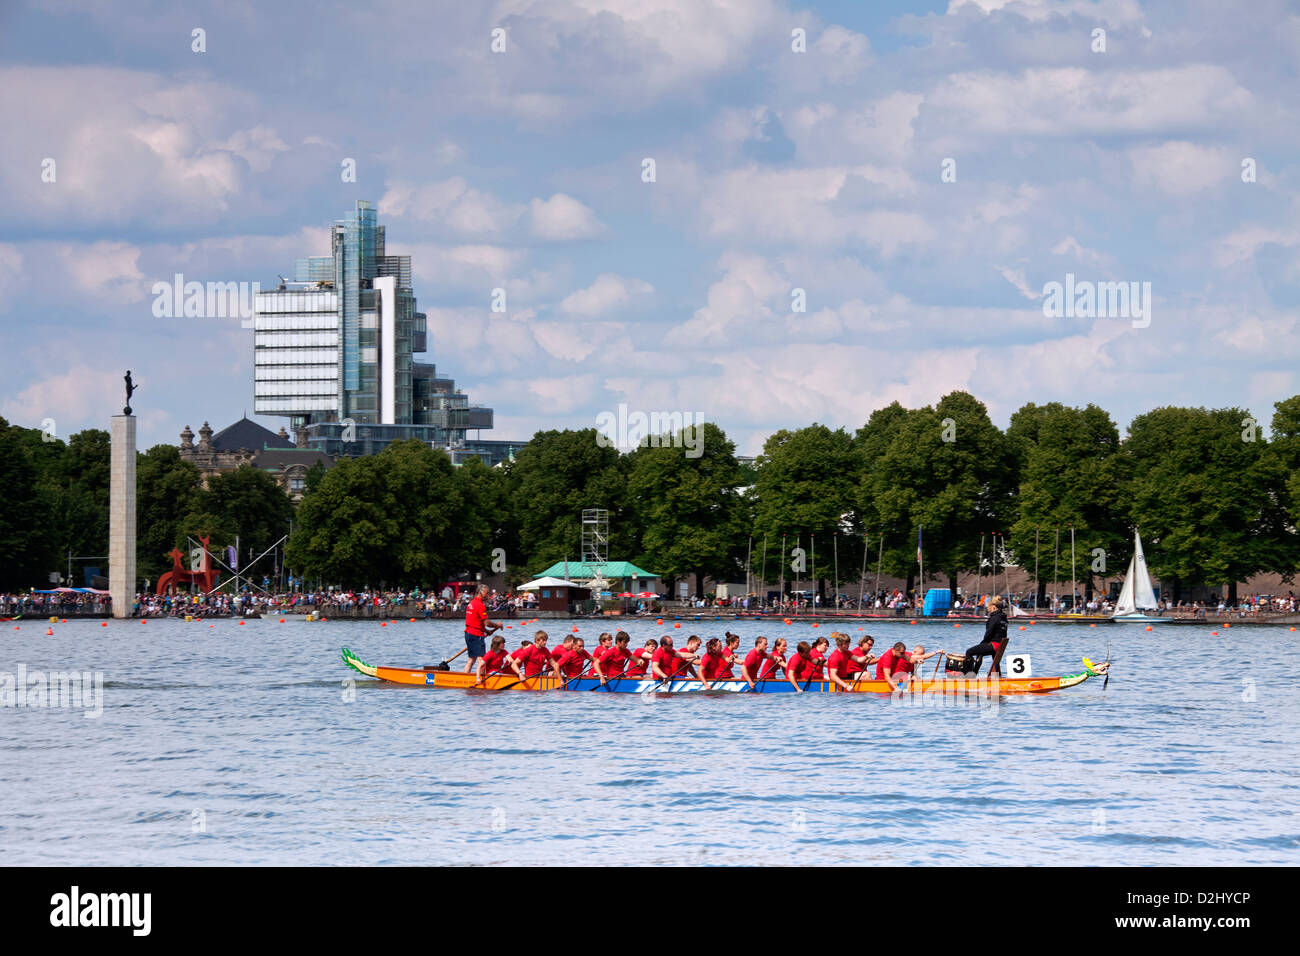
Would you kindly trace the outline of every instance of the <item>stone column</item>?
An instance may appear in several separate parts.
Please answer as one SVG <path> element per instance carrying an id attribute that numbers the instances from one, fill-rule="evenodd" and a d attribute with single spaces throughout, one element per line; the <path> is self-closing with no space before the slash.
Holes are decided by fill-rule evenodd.
<path id="1" fill-rule="evenodd" d="M 113 616 L 117 618 L 131 617 L 136 587 L 136 417 L 126 414 L 111 416 L 109 550 L 109 577 Z"/>

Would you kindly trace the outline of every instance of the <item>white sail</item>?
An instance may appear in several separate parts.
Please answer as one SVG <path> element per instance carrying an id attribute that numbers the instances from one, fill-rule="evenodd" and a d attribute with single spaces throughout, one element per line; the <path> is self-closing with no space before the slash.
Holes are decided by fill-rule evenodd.
<path id="1" fill-rule="evenodd" d="M 1114 608 L 1113 616 L 1118 616 L 1135 613 L 1137 609 L 1134 598 L 1134 558 L 1131 558 L 1123 586 Z"/>
<path id="2" fill-rule="evenodd" d="M 1117 600 L 1112 617 L 1139 615 L 1139 611 L 1156 609 L 1157 605 L 1139 535 L 1135 530 L 1135 546 L 1121 592 Z"/>
<path id="3" fill-rule="evenodd" d="M 1133 572 L 1135 583 L 1135 602 L 1138 609 L 1144 610 L 1157 609 L 1157 603 L 1152 586 L 1143 551 L 1140 537 L 1135 530 L 1135 548 Z"/>

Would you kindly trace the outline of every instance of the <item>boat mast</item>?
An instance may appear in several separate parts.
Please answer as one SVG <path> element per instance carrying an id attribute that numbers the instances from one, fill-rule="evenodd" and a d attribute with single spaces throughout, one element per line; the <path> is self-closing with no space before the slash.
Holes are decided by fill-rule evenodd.
<path id="1" fill-rule="evenodd" d="M 875 585 L 875 590 L 878 595 L 879 591 L 879 583 L 883 558 L 883 531 L 878 547 L 878 564 Z"/>
<path id="2" fill-rule="evenodd" d="M 1059 528 L 1055 529 L 1054 560 L 1053 593 L 1053 613 L 1058 612 L 1059 594 L 1058 584 L 1059 578 Z"/>
<path id="3" fill-rule="evenodd" d="M 1039 530 L 1036 526 L 1035 533 L 1035 569 L 1034 582 L 1033 601 L 1032 606 L 1035 613 L 1037 609 L 1036 605 L 1037 591 L 1039 588 Z"/>
<path id="4" fill-rule="evenodd" d="M 862 566 L 860 577 L 860 590 L 858 606 L 859 613 L 862 609 L 862 603 L 865 587 L 865 570 L 869 545 L 869 532 L 864 531 L 864 550 Z"/>
<path id="5" fill-rule="evenodd" d="M 1077 613 L 1076 575 L 1075 560 L 1075 534 L 1073 525 L 1070 526 L 1071 540 L 1071 570 L 1072 574 L 1071 581 L 1072 588 L 1071 597 L 1072 598 L 1071 609 L 1072 613 Z"/>
<path id="6" fill-rule="evenodd" d="M 982 565 L 985 533 L 981 532 L 981 537 L 979 559 L 977 565 L 977 595 L 976 593 L 977 605 L 982 595 Z"/>

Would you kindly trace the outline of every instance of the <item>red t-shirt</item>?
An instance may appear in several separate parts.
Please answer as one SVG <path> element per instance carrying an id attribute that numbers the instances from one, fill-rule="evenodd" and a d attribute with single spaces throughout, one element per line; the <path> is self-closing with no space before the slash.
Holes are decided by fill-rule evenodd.
<path id="1" fill-rule="evenodd" d="M 719 679 L 729 679 L 734 678 L 733 668 L 735 661 L 739 659 L 738 649 L 724 648 L 723 654 L 725 670 L 719 673 Z"/>
<path id="2" fill-rule="evenodd" d="M 787 671 L 797 682 L 804 682 L 811 678 L 815 669 L 813 662 L 808 658 L 796 652 L 787 662 Z"/>
<path id="3" fill-rule="evenodd" d="M 894 673 L 912 673 L 914 670 L 914 663 L 905 655 L 899 657 L 895 664 Z"/>
<path id="4" fill-rule="evenodd" d="M 597 656 L 600 662 L 602 672 L 607 678 L 617 676 L 623 669 L 626 662 L 630 660 L 630 652 L 621 650 L 615 645 L 607 649 L 605 654 Z"/>
<path id="5" fill-rule="evenodd" d="M 900 655 L 896 657 L 893 648 L 890 648 L 882 655 L 877 664 L 876 675 L 876 679 L 884 681 L 886 673 L 892 674 L 900 671 L 904 658 Z M 906 662 L 908 663 L 910 670 L 910 662 Z"/>
<path id="6" fill-rule="evenodd" d="M 826 663 L 826 658 L 819 649 L 813 649 L 810 653 L 810 659 L 813 669 L 813 676 L 818 679 L 821 679 L 823 675 L 823 668 Z"/>
<path id="7" fill-rule="evenodd" d="M 552 654 L 547 648 L 538 646 L 534 644 L 515 652 L 513 656 L 524 664 L 524 672 L 526 678 L 536 676 L 549 669 L 552 658 Z"/>
<path id="8" fill-rule="evenodd" d="M 762 670 L 762 662 L 766 660 L 768 656 L 766 651 L 761 651 L 757 648 L 753 648 L 747 655 L 744 661 L 744 670 L 752 679 L 760 679 Z"/>
<path id="9" fill-rule="evenodd" d="M 489 675 L 496 671 L 502 670 L 506 665 L 506 661 L 508 656 L 507 652 L 503 650 L 493 651 L 489 650 L 482 658 L 484 666 L 484 676 Z"/>
<path id="10" fill-rule="evenodd" d="M 704 680 L 711 681 L 721 679 L 725 670 L 729 675 L 730 669 L 727 663 L 725 653 L 720 651 L 716 652 L 706 651 L 701 660 L 700 671 Z"/>
<path id="11" fill-rule="evenodd" d="M 631 653 L 629 662 L 623 676 L 636 677 L 642 677 L 647 673 L 648 661 L 644 654 L 649 648 L 642 647 Z"/>
<path id="12" fill-rule="evenodd" d="M 465 624 L 465 632 L 470 635 L 479 636 L 485 636 L 485 625 L 488 619 L 487 610 L 482 600 L 477 596 L 467 605 Z"/>
<path id="13" fill-rule="evenodd" d="M 669 679 L 677 674 L 679 660 L 676 656 L 676 650 L 661 646 L 653 653 L 652 660 Z"/>
<path id="14" fill-rule="evenodd" d="M 773 652 L 768 655 L 767 663 L 760 672 L 761 679 L 776 679 L 782 667 L 787 665 L 784 655 Z"/>
<path id="15" fill-rule="evenodd" d="M 555 659 L 562 674 L 566 677 L 571 678 L 580 675 L 583 671 L 585 662 L 592 659 L 592 655 L 584 649 L 580 651 L 573 647 L 566 651 L 562 651 Z"/>
<path id="16" fill-rule="evenodd" d="M 842 680 L 849 678 L 854 672 L 855 665 L 851 651 L 837 649 L 830 656 L 828 663 L 829 670 L 833 672 Z"/>

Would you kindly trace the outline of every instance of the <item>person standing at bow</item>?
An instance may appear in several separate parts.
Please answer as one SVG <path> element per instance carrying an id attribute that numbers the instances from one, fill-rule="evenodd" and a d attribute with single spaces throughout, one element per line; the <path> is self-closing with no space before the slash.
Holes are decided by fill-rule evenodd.
<path id="1" fill-rule="evenodd" d="M 475 596 L 469 603 L 466 610 L 465 627 L 465 640 L 468 657 L 464 670 L 465 674 L 475 672 L 479 661 L 486 653 L 486 636 L 502 628 L 501 624 L 489 620 L 486 604 L 486 597 L 490 590 L 486 584 L 479 584 Z"/>

